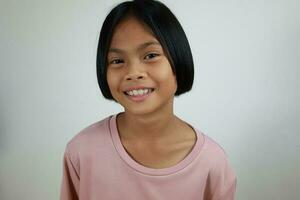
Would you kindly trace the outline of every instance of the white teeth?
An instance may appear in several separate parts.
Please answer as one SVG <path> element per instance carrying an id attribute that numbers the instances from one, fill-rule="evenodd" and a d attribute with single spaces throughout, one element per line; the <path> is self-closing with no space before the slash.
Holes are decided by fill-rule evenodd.
<path id="1" fill-rule="evenodd" d="M 139 90 L 134 90 L 128 91 L 125 93 L 131 96 L 135 96 L 147 94 L 147 93 L 151 92 L 151 89 L 137 89 Z"/>

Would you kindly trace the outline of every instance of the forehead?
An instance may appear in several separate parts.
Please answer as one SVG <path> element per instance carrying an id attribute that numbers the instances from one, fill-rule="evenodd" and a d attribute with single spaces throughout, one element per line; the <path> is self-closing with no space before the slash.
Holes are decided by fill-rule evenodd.
<path id="1" fill-rule="evenodd" d="M 133 17 L 130 16 L 125 19 L 118 24 L 115 29 L 112 38 L 110 46 L 112 48 L 116 47 L 121 48 L 131 47 L 136 46 L 139 44 L 149 41 L 155 41 L 159 43 L 158 41 L 149 27 L 142 22 Z"/>

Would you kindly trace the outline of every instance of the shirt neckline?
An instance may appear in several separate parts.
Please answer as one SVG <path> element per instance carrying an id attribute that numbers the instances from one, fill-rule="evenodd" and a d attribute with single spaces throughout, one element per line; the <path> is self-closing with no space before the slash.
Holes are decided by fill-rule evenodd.
<path id="1" fill-rule="evenodd" d="M 192 149 L 188 155 L 182 160 L 178 163 L 172 166 L 165 168 L 156 169 L 147 167 L 141 164 L 136 161 L 129 155 L 128 154 L 121 141 L 121 139 L 118 131 L 117 126 L 116 118 L 119 113 L 109 117 L 109 128 L 111 137 L 114 145 L 119 155 L 122 159 L 124 161 L 132 168 L 144 174 L 156 176 L 160 176 L 172 174 L 177 172 L 181 170 L 186 167 L 194 161 L 199 154 L 205 142 L 205 138 L 204 134 L 189 124 L 187 124 L 193 128 L 197 138 L 195 143 Z"/>

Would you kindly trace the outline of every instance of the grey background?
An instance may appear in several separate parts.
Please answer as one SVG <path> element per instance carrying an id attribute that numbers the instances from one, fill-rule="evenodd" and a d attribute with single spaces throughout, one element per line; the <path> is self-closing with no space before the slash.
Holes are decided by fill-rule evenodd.
<path id="1" fill-rule="evenodd" d="M 192 92 L 175 99 L 175 112 L 183 119 L 199 129 L 222 145 L 226 151 L 238 177 L 237 200 L 292 200 L 299 199 L 300 173 L 299 83 L 300 23 L 300 2 L 295 0 L 251 0 L 233 0 L 223 1 L 219 0 L 182 1 L 166 0 L 165 3 L 174 11 L 185 30 L 191 45 L 195 62 L 195 83 Z M 62 157 L 66 143 L 83 128 L 109 115 L 119 112 L 123 109 L 114 103 L 104 100 L 97 85 L 95 70 L 96 51 L 99 31 L 105 16 L 117 1 L 99 0 L 72 1 L 64 0 L 28 0 L 24 1 L 8 0 L 0 0 L 0 89 L 0 200 L 58 199 L 62 172 Z"/>

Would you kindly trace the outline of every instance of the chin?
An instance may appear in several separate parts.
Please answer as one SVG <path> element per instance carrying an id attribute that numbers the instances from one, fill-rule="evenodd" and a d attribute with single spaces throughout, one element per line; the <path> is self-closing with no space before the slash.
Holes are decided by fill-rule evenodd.
<path id="1" fill-rule="evenodd" d="M 144 115 L 152 113 L 150 110 L 140 109 L 125 109 L 125 112 L 129 113 L 133 115 Z"/>
<path id="2" fill-rule="evenodd" d="M 124 107 L 124 111 L 133 115 L 145 115 L 150 114 L 155 112 L 155 110 L 150 108 L 149 109 L 149 105 L 148 108 L 144 107 L 138 107 L 140 108 L 136 107 Z"/>

